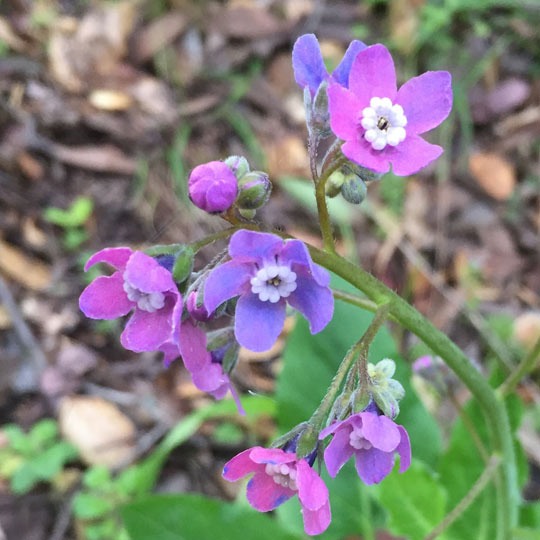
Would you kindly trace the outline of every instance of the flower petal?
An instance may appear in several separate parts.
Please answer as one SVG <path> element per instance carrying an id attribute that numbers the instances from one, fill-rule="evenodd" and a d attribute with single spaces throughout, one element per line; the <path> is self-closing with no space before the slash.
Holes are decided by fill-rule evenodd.
<path id="1" fill-rule="evenodd" d="M 264 467 L 261 467 L 250 459 L 250 453 L 253 448 L 249 448 L 234 457 L 226 463 L 223 469 L 223 478 L 232 482 L 236 481 L 249 474 L 258 470 L 264 470 Z"/>
<path id="2" fill-rule="evenodd" d="M 252 265 L 243 263 L 234 260 L 223 264 L 214 269 L 207 278 L 204 287 L 204 306 L 208 313 L 212 313 L 220 304 L 242 293 L 251 276 L 252 270 Z"/>
<path id="3" fill-rule="evenodd" d="M 192 379 L 196 388 L 205 392 L 214 392 L 224 386 L 225 394 L 227 390 L 226 383 L 226 376 L 223 372 L 221 365 L 215 363 L 209 362 L 204 368 L 197 371 L 192 372 Z"/>
<path id="4" fill-rule="evenodd" d="M 306 34 L 299 37 L 296 41 L 293 47 L 292 58 L 295 80 L 303 88 L 308 86 L 313 97 L 322 82 L 328 75 L 323 59 L 318 41 L 314 34 Z"/>
<path id="5" fill-rule="evenodd" d="M 296 280 L 297 286 L 296 290 L 288 297 L 289 304 L 296 309 L 300 311 L 309 322 L 311 334 L 316 334 L 326 327 L 332 318 L 334 309 L 334 300 L 332 292 L 329 288 L 318 285 L 310 276 L 302 272 L 297 272 L 297 276 Z"/>
<path id="6" fill-rule="evenodd" d="M 407 121 L 407 134 L 420 134 L 432 129 L 441 123 L 450 113 L 452 106 L 452 97 L 451 74 L 445 71 L 430 71 L 409 80 L 400 88 L 397 94 L 396 103 L 402 105 Z"/>
<path id="7" fill-rule="evenodd" d="M 179 349 L 177 344 L 172 342 L 168 342 L 161 345 L 158 350 L 164 354 L 163 361 L 164 367 L 168 368 L 173 361 L 181 356 Z"/>
<path id="8" fill-rule="evenodd" d="M 102 262 L 109 264 L 118 270 L 123 270 L 125 267 L 129 258 L 133 253 L 132 249 L 125 247 L 120 247 L 118 248 L 106 248 L 98 252 L 91 256 L 85 265 L 84 270 L 86 271 L 95 264 Z"/>
<path id="9" fill-rule="evenodd" d="M 305 533 L 312 536 L 314 535 L 318 535 L 324 532 L 328 527 L 331 521 L 331 510 L 329 501 L 326 501 L 321 507 L 314 511 L 310 510 L 304 506 L 302 510 Z"/>
<path id="10" fill-rule="evenodd" d="M 165 301 L 164 307 L 154 312 L 149 312 L 142 310 L 136 308 L 134 313 L 128 322 L 121 336 L 121 343 L 127 349 L 135 352 L 150 351 L 158 350 L 163 343 L 173 340 L 173 313 L 175 305 L 173 297 L 167 297 Z"/>
<path id="11" fill-rule="evenodd" d="M 378 173 L 384 174 L 390 170 L 390 162 L 386 150 L 380 151 L 374 150 L 368 142 L 366 141 L 359 135 L 357 139 L 348 140 L 342 147 L 342 153 L 352 161 L 366 168 Z M 403 145 L 402 141 L 398 146 Z"/>
<path id="12" fill-rule="evenodd" d="M 168 291 L 177 292 L 177 288 L 169 271 L 158 263 L 155 259 L 139 251 L 132 254 L 128 261 L 124 277 L 135 288 L 145 293 L 161 292 Z"/>
<path id="13" fill-rule="evenodd" d="M 362 432 L 364 437 L 376 448 L 384 452 L 390 452 L 395 450 L 399 443 L 401 437 L 397 425 L 390 419 L 383 415 L 379 415 L 369 412 L 359 414 L 362 420 Z"/>
<path id="14" fill-rule="evenodd" d="M 351 91 L 338 84 L 332 84 L 328 89 L 328 104 L 330 116 L 331 129 L 337 137 L 346 140 L 355 140 L 358 136 L 358 119 L 363 107 L 355 94 Z"/>
<path id="15" fill-rule="evenodd" d="M 296 493 L 290 489 L 275 483 L 272 477 L 263 471 L 256 473 L 248 483 L 246 492 L 247 498 L 252 507 L 261 512 L 265 512 L 273 510 L 282 504 L 290 498 Z"/>
<path id="16" fill-rule="evenodd" d="M 239 344 L 254 352 L 262 352 L 270 349 L 274 344 L 283 328 L 286 312 L 286 302 L 282 299 L 275 303 L 261 301 L 257 295 L 252 293 L 247 293 L 239 298 L 236 309 L 235 330 L 235 336 Z"/>
<path id="17" fill-rule="evenodd" d="M 243 229 L 235 233 L 231 238 L 229 245 L 229 253 L 232 258 L 242 262 L 254 262 L 267 259 L 272 257 L 278 253 L 282 247 L 284 242 L 279 236 L 273 234 L 256 232 Z"/>
<path id="18" fill-rule="evenodd" d="M 350 71 L 349 78 L 349 89 L 357 96 L 363 107 L 368 106 L 369 102 L 372 97 L 389 97 L 393 102 L 396 95 L 396 77 L 394 65 L 392 58 L 387 48 L 379 43 L 363 50 L 358 53 Z"/>
<path id="19" fill-rule="evenodd" d="M 328 472 L 333 479 L 346 462 L 352 457 L 354 450 L 350 443 L 350 438 L 351 428 L 344 427 L 335 433 L 330 443 L 327 447 L 324 453 L 324 459 Z"/>
<path id="20" fill-rule="evenodd" d="M 313 468 L 309 465 L 305 459 L 303 459 L 297 462 L 297 475 L 298 495 L 302 506 L 312 510 L 316 510 L 325 504 L 328 500 L 328 490 L 324 482 Z"/>
<path id="21" fill-rule="evenodd" d="M 201 370 L 211 363 L 211 354 L 206 350 L 207 341 L 206 334 L 203 329 L 193 323 L 190 319 L 186 319 L 180 326 L 178 341 L 181 356 L 187 369 L 192 373 Z"/>
<path id="22" fill-rule="evenodd" d="M 411 463 L 411 449 L 409 437 L 407 432 L 403 426 L 397 426 L 401 436 L 400 442 L 395 451 L 400 455 L 400 465 L 399 472 L 402 473 L 406 471 L 409 467 Z"/>
<path id="23" fill-rule="evenodd" d="M 429 143 L 417 135 L 407 135 L 406 139 L 393 148 L 389 149 L 387 155 L 392 164 L 392 172 L 397 176 L 407 176 L 417 172 L 439 157 L 443 152 L 443 148 Z"/>
<path id="24" fill-rule="evenodd" d="M 362 42 L 358 40 L 353 40 L 350 44 L 342 60 L 332 74 L 333 79 L 342 86 L 348 88 L 349 75 L 351 70 L 352 65 L 358 53 L 368 47 Z"/>
<path id="25" fill-rule="evenodd" d="M 133 308 L 135 304 L 129 300 L 123 288 L 124 281 L 120 272 L 116 272 L 110 276 L 100 276 L 84 289 L 79 299 L 79 305 L 82 312 L 88 317 L 94 319 L 114 319 L 126 315 Z"/>
<path id="26" fill-rule="evenodd" d="M 283 262 L 300 264 L 308 268 L 310 273 L 318 284 L 322 286 L 328 286 L 330 282 L 330 275 L 327 270 L 313 262 L 306 246 L 302 241 L 294 239 L 296 240 L 287 240 L 280 254 L 280 258 Z"/>
<path id="27" fill-rule="evenodd" d="M 390 473 L 393 467 L 394 461 L 394 454 L 380 451 L 375 448 L 371 448 L 370 450 L 362 450 L 356 451 L 355 463 L 357 472 L 365 484 L 369 485 L 378 483 Z"/>
<path id="28" fill-rule="evenodd" d="M 296 461 L 295 453 L 287 452 L 277 448 L 269 448 L 255 447 L 251 449 L 250 457 L 255 463 L 264 464 L 279 464 L 290 463 Z"/>

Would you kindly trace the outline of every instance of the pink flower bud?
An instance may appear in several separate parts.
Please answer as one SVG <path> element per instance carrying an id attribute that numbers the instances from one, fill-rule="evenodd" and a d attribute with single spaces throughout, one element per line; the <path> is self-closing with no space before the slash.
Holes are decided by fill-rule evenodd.
<path id="1" fill-rule="evenodd" d="M 225 163 L 218 161 L 214 161 L 197 166 L 191 173 L 189 180 L 189 194 L 192 201 L 196 206 L 209 213 L 220 213 L 225 211 L 231 207 L 236 198 L 238 189 L 237 184 L 237 180 L 233 172 Z"/>

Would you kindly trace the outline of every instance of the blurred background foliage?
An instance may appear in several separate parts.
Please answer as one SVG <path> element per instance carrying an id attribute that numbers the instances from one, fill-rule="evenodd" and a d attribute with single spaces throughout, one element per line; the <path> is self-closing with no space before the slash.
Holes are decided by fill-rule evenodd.
<path id="1" fill-rule="evenodd" d="M 0 7 L 0 491 L 0 537 L 25 539 L 163 540 L 252 537 L 294 539 L 304 538 L 297 502 L 286 503 L 272 516 L 259 514 L 247 506 L 242 487 L 221 481 L 221 469 L 226 460 L 249 445 L 263 444 L 312 413 L 346 349 L 366 328 L 372 315 L 339 303 L 334 321 L 324 332 L 312 338 L 304 321 L 291 318 L 274 349 L 261 355 L 243 351 L 234 379 L 249 415 L 239 419 L 231 402 L 216 403 L 196 390 L 178 361 L 166 372 L 155 354 L 134 355 L 119 347 L 120 321 L 85 321 L 76 304 L 81 290 L 100 270 L 81 271 L 88 255 L 104 246 L 192 241 L 224 226 L 189 204 L 185 178 L 196 164 L 234 154 L 246 155 L 253 168 L 267 170 L 275 187 L 271 201 L 259 215 L 265 222 L 318 245 L 314 198 L 310 182 L 302 95 L 293 78 L 290 57 L 294 40 L 305 32 L 317 33 L 328 67 L 336 66 L 351 39 L 385 43 L 393 52 L 400 82 L 428 70 L 448 69 L 453 75 L 454 108 L 450 118 L 428 138 L 446 149 L 441 159 L 407 181 L 389 174 L 369 187 L 369 198 L 359 207 L 337 198 L 330 202 L 340 251 L 400 293 L 457 342 L 493 384 L 505 377 L 540 337 L 540 7 L 535 0 L 201 0 L 2 0 Z M 415 462 L 405 475 L 394 473 L 379 486 L 365 488 L 350 468 L 329 484 L 334 519 L 324 538 L 423 539 L 476 481 L 485 464 L 471 425 L 486 439 L 484 422 L 466 390 L 452 380 L 442 389 L 411 375 L 410 363 L 429 350 L 401 329 L 389 324 L 371 347 L 372 362 L 389 356 L 398 362 L 398 377 L 407 390 L 398 421 L 409 429 Z M 540 397 L 538 371 L 533 371 L 506 402 L 516 437 L 524 505 L 515 539 L 540 538 Z M 489 486 L 441 538 L 461 540 L 491 539 L 494 535 L 493 488 Z M 215 255 L 211 248 L 197 257 L 201 265 Z"/>

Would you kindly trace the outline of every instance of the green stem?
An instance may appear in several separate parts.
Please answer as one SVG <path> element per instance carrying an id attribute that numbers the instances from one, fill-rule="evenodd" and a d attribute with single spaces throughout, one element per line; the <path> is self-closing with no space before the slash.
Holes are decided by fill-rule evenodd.
<path id="1" fill-rule="evenodd" d="M 202 248 L 220 239 L 226 238 L 230 236 L 242 227 L 236 227 L 231 227 L 208 236 L 200 240 L 194 242 L 189 245 L 192 247 L 194 253 L 196 253 Z"/>
<path id="2" fill-rule="evenodd" d="M 500 456 L 495 455 L 490 458 L 485 469 L 480 476 L 460 502 L 454 508 L 439 524 L 431 533 L 424 538 L 424 540 L 434 540 L 448 528 L 474 501 L 494 476 L 501 462 Z M 505 538 L 511 539 L 510 530 Z"/>
<path id="3" fill-rule="evenodd" d="M 330 217 L 328 210 L 326 199 L 326 183 L 331 174 L 340 168 L 345 161 L 344 158 L 339 157 L 329 165 L 323 172 L 316 184 L 315 194 L 320 224 L 321 232 L 323 239 L 324 249 L 331 253 L 336 253 L 335 244 Z"/>
<path id="4" fill-rule="evenodd" d="M 308 422 L 317 432 L 321 429 L 336 399 L 344 381 L 358 353 L 365 354 L 371 342 L 386 319 L 389 306 L 385 305 L 378 309 L 371 323 L 361 338 L 348 352 L 342 361 L 321 403 Z"/>
<path id="5" fill-rule="evenodd" d="M 336 254 L 326 252 L 310 246 L 310 250 L 313 260 L 341 277 L 353 285 L 377 304 L 391 302 L 390 313 L 396 321 L 422 339 L 432 350 L 435 354 L 439 355 L 464 383 L 478 401 L 486 418 L 491 433 L 494 452 L 503 458 L 503 466 L 496 472 L 500 480 L 496 483 L 498 513 L 497 540 L 507 540 L 510 536 L 511 528 L 516 525 L 519 499 L 515 458 L 511 432 L 507 413 L 503 403 L 481 374 L 475 369 L 461 350 L 446 336 L 403 299 L 370 274 Z"/>
<path id="6" fill-rule="evenodd" d="M 522 361 L 510 375 L 506 381 L 499 387 L 498 391 L 500 395 L 505 396 L 512 392 L 523 377 L 534 369 L 536 363 L 540 357 L 540 338 L 539 338 L 528 354 L 524 357 Z"/>

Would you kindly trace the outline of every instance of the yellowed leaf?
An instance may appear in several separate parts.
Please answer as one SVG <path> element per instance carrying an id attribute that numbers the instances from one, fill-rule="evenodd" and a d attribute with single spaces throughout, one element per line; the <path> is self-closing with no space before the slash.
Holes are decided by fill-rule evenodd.
<path id="1" fill-rule="evenodd" d="M 93 106 L 99 109 L 109 111 L 119 111 L 128 109 L 131 105 L 133 101 L 131 97 L 124 92 L 105 89 L 98 89 L 91 92 L 88 99 Z"/>
<path id="2" fill-rule="evenodd" d="M 472 175 L 487 194 L 498 200 L 507 200 L 512 193 L 516 183 L 516 173 L 513 164 L 499 155 L 494 153 L 476 153 L 470 155 L 469 162 L 469 167 Z"/>
<path id="3" fill-rule="evenodd" d="M 62 435 L 78 449 L 83 460 L 89 465 L 103 465 L 111 469 L 122 465 L 132 457 L 135 446 L 135 427 L 132 421 L 113 404 L 99 397 L 91 396 L 74 396 L 64 398 L 61 403 L 59 413 L 59 424 Z"/>

